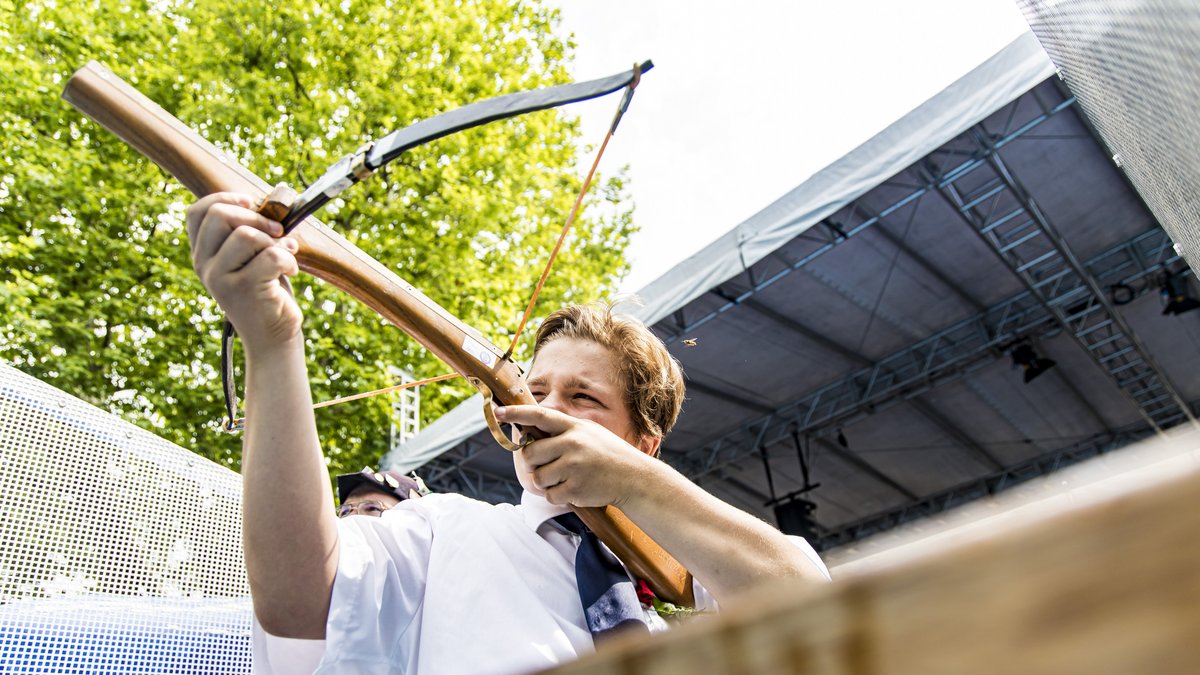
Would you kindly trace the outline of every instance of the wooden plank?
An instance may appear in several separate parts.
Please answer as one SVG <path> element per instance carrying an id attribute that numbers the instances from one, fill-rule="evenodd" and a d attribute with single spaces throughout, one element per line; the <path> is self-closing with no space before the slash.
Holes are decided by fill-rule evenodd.
<path id="1" fill-rule="evenodd" d="M 700 673 L 883 675 L 892 673 L 947 674 L 1131 673 L 1190 674 L 1200 670 L 1200 471 L 1193 471 L 1083 508 L 1000 532 L 991 538 L 822 586 L 783 584 L 761 588 L 718 616 L 702 618 L 673 632 L 647 640 L 621 642 L 598 654 L 548 672 L 558 675 L 688 675 Z"/>

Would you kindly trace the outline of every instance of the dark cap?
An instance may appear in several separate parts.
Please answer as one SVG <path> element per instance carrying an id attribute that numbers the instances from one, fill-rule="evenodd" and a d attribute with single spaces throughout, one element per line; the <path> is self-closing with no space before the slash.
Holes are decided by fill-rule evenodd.
<path id="1" fill-rule="evenodd" d="M 364 467 L 360 472 L 351 474 L 344 474 L 336 476 L 337 490 L 339 502 L 345 502 L 346 498 L 356 489 L 365 484 L 373 487 L 384 493 L 392 495 L 401 500 L 409 499 L 413 494 L 419 496 L 429 492 L 423 483 L 416 479 L 393 470 L 376 471 L 368 467 Z"/>

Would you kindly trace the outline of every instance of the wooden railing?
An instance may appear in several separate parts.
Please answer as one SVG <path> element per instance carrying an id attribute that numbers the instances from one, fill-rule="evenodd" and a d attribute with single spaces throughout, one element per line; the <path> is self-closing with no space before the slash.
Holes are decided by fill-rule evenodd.
<path id="1" fill-rule="evenodd" d="M 649 639 L 617 644 L 599 654 L 549 672 L 555 675 L 837 674 L 854 675 L 917 674 L 921 675 L 1006 674 L 1131 674 L 1180 675 L 1200 672 L 1200 470 L 1193 468 L 1186 473 L 1040 521 L 1007 528 L 987 538 L 884 569 L 876 569 L 820 586 L 785 584 L 761 588 L 719 614 Z M 1197 434 L 1190 433 L 1182 440 L 1197 447 Z"/>

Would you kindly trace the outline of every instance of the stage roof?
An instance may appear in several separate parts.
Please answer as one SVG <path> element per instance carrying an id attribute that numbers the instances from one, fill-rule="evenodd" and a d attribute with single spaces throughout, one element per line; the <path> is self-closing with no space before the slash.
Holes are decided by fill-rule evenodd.
<path id="1" fill-rule="evenodd" d="M 689 391 L 679 423 L 663 445 L 663 459 L 724 500 L 775 522 L 774 506 L 804 499 L 816 505 L 814 543 L 825 549 L 928 515 L 1192 419 L 1200 393 L 1200 311 L 1166 316 L 1160 290 L 1165 272 L 1192 283 L 1186 265 L 1094 134 L 1030 32 L 933 98 L 670 271 L 638 293 L 645 305 L 628 309 L 654 327 L 685 368 Z M 475 396 L 383 460 L 384 466 L 418 470 L 432 487 L 496 501 L 513 501 L 519 494 L 508 455 L 489 437 Z M 1014 353 L 1032 363 L 1032 370 L 1014 364 Z"/>

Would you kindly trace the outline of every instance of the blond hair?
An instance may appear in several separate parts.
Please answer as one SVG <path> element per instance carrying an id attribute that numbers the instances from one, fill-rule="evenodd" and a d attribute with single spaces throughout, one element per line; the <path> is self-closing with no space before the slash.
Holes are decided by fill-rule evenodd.
<path id="1" fill-rule="evenodd" d="M 640 437 L 663 438 L 676 422 L 683 403 L 685 390 L 682 370 L 660 339 L 641 321 L 627 315 L 615 313 L 611 305 L 570 305 L 550 314 L 541 325 L 536 334 L 534 350 L 535 359 L 541 348 L 553 340 L 564 337 L 588 340 L 608 349 L 614 356 L 634 430 Z"/>

